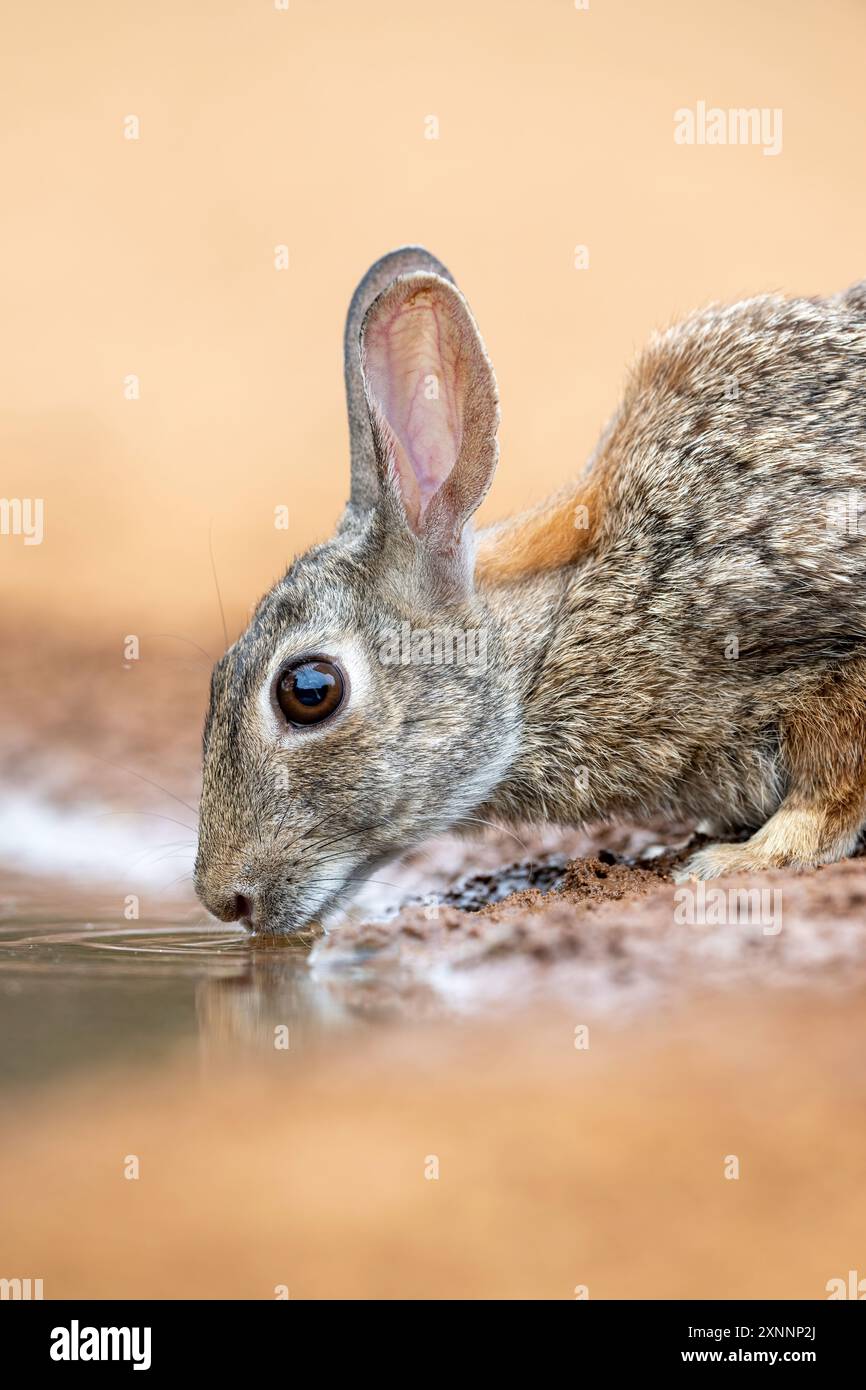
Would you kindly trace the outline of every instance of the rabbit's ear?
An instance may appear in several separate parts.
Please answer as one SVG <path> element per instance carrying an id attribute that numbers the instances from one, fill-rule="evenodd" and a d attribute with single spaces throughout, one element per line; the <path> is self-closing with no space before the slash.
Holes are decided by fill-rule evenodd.
<path id="1" fill-rule="evenodd" d="M 455 553 L 466 522 L 478 507 L 491 483 L 498 455 L 497 431 L 499 416 L 495 378 L 482 341 L 465 299 L 451 282 L 431 273 L 415 273 L 399 278 L 374 301 L 362 324 L 361 357 L 382 488 L 396 494 L 410 530 L 437 552 Z"/>
<path id="2" fill-rule="evenodd" d="M 372 265 L 356 288 L 349 307 L 344 331 L 344 372 L 349 424 L 351 460 L 351 491 L 348 512 L 360 517 L 375 505 L 379 495 L 378 468 L 360 360 L 360 343 L 362 323 L 373 301 L 401 275 L 416 272 L 431 273 L 453 284 L 451 274 L 437 258 L 420 246 L 407 246 L 390 252 Z"/>

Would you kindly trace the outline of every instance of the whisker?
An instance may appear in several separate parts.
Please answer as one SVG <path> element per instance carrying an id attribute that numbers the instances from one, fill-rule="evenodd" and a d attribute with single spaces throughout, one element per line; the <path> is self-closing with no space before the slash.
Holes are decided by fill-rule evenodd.
<path id="1" fill-rule="evenodd" d="M 529 847 L 521 837 L 511 830 L 508 826 L 478 817 L 468 816 L 461 817 L 460 823 L 471 821 L 510 835 L 519 843 L 529 855 L 531 852 Z"/>
<path id="2" fill-rule="evenodd" d="M 168 842 L 149 847 L 143 851 L 132 862 L 129 868 L 135 868 L 146 862 L 149 857 L 160 851 L 164 851 L 180 853 L 190 853 L 195 847 L 195 840 Z"/>
<path id="3" fill-rule="evenodd" d="M 209 527 L 208 536 L 210 560 L 218 601 L 219 609 L 221 617 L 226 650 L 230 646 L 228 635 L 224 608 L 216 568 L 213 549 L 213 521 L 211 520 Z"/>
<path id="4" fill-rule="evenodd" d="M 333 883 L 354 884 L 373 884 L 379 886 L 386 886 L 400 891 L 404 885 L 398 884 L 376 878 L 355 877 L 351 874 L 345 878 L 339 876 L 331 877 L 325 877 L 317 876 L 305 881 L 304 887 L 310 884 L 315 886 L 329 882 Z"/>
<path id="5" fill-rule="evenodd" d="M 275 841 L 279 837 L 292 804 L 290 799 L 287 798 L 286 806 L 274 836 Z"/>
<path id="6" fill-rule="evenodd" d="M 184 872 L 164 887 L 160 892 L 164 894 L 178 887 L 183 882 L 188 882 L 191 884 L 193 880 L 192 874 L 188 872 Z"/>
<path id="7" fill-rule="evenodd" d="M 145 816 L 169 821 L 194 834 L 196 830 L 196 827 L 189 826 L 173 817 L 166 816 L 160 813 L 130 810 L 128 811 L 113 811 L 96 814 L 97 819 L 123 815 L 140 816 Z"/>
<path id="8" fill-rule="evenodd" d="M 209 652 L 193 640 L 179 634 L 165 633 L 159 633 L 157 636 L 185 642 L 194 647 L 205 657 L 206 657 L 212 666 L 216 662 Z"/>
<path id="9" fill-rule="evenodd" d="M 133 776 L 157 789 L 177 802 L 194 815 L 198 815 L 198 810 L 183 799 L 152 779 L 136 771 L 109 760 L 104 759 L 94 754 L 88 755 L 106 765 L 123 771 L 129 775 Z"/>
<path id="10" fill-rule="evenodd" d="M 354 835 L 359 835 L 374 829 L 379 825 L 378 820 L 352 829 L 338 836 L 332 837 L 324 841 L 313 841 L 314 847 L 324 849 L 330 848 L 344 840 Z M 310 833 L 300 836 L 296 843 L 303 839 L 311 841 L 312 837 Z"/>
<path id="11" fill-rule="evenodd" d="M 185 655 L 168 655 L 161 657 L 151 657 L 150 659 L 161 664 L 179 664 L 194 665 L 207 670 L 211 670 L 211 663 L 196 657 L 189 657 Z"/>
<path id="12" fill-rule="evenodd" d="M 150 868 L 161 863 L 166 862 L 172 858 L 177 858 L 183 856 L 189 858 L 190 850 L 174 850 L 168 851 L 151 861 Z"/>

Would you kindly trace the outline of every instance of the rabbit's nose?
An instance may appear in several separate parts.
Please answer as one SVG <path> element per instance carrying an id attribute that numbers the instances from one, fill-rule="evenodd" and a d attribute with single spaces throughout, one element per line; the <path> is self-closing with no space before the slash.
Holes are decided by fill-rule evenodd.
<path id="1" fill-rule="evenodd" d="M 248 895 L 229 891 L 226 895 L 218 897 L 209 895 L 203 899 L 208 910 L 220 920 L 226 922 L 241 921 L 248 926 L 252 925 L 254 917 L 255 907 L 254 899 Z"/>
<path id="2" fill-rule="evenodd" d="M 247 926 L 252 925 L 254 914 L 254 902 L 252 898 L 248 896 L 240 894 L 235 894 L 233 902 L 232 920 L 242 921 Z"/>

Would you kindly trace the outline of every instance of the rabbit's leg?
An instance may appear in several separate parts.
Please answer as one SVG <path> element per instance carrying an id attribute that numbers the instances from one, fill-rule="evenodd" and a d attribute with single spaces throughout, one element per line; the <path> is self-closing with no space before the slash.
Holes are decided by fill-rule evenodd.
<path id="1" fill-rule="evenodd" d="M 804 700 L 796 712 L 782 721 L 781 750 L 788 772 L 788 791 L 776 813 L 744 843 L 711 845 L 695 854 L 675 876 L 678 882 L 787 866 L 805 868 L 838 860 L 852 853 L 866 821 L 866 661 L 859 660 L 839 669 L 819 690 Z"/>

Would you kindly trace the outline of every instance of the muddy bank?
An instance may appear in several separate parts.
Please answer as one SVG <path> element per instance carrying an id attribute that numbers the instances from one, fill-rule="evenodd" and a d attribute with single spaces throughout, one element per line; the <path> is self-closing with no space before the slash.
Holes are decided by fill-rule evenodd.
<path id="1" fill-rule="evenodd" d="M 703 885 L 675 886 L 670 871 L 694 846 L 681 841 L 619 856 L 608 850 L 570 860 L 530 861 L 481 877 L 477 876 L 441 895 L 407 907 L 387 921 L 372 924 L 350 919 L 313 947 L 311 967 L 337 989 L 342 976 L 349 992 L 363 966 L 369 1002 L 376 999 L 368 984 L 376 978 L 381 999 L 410 1009 L 419 996 L 435 993 L 456 1006 L 517 1005 L 547 995 L 578 1001 L 593 1014 L 624 1011 L 677 998 L 702 987 L 734 989 L 758 983 L 764 988 L 801 986 L 838 992 L 866 981 L 866 858 L 861 857 L 804 874 L 776 871 Z M 500 898 L 502 883 L 516 885 L 513 892 Z"/>

